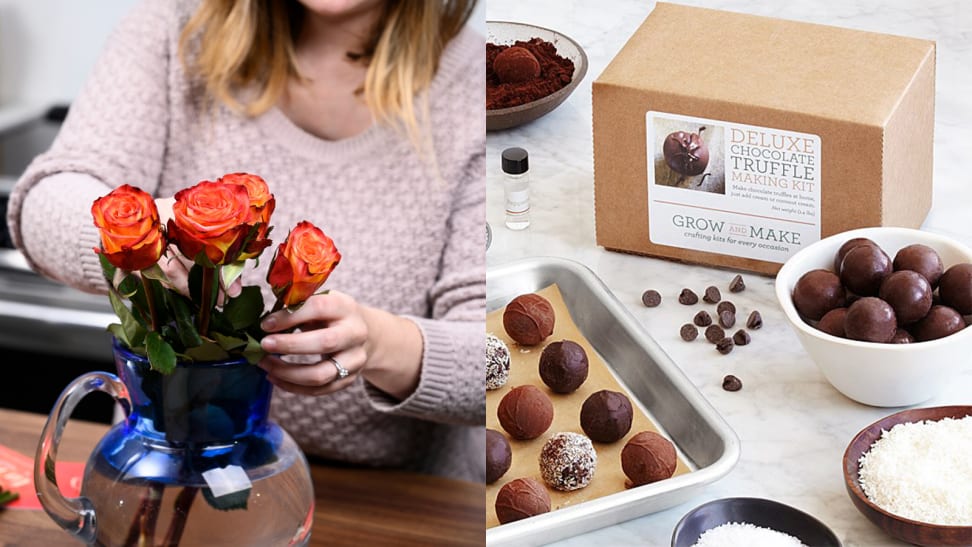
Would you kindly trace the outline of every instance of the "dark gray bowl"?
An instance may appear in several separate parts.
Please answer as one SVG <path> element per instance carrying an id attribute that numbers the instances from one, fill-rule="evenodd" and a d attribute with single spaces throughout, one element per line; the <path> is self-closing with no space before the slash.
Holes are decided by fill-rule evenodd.
<path id="1" fill-rule="evenodd" d="M 705 531 L 730 522 L 747 523 L 781 532 L 797 538 L 806 545 L 814 547 L 842 547 L 841 541 L 837 537 L 825 524 L 808 514 L 787 505 L 766 499 L 754 498 L 725 498 L 712 501 L 695 508 L 682 518 L 675 528 L 671 543 L 672 547 L 692 547 Z"/>

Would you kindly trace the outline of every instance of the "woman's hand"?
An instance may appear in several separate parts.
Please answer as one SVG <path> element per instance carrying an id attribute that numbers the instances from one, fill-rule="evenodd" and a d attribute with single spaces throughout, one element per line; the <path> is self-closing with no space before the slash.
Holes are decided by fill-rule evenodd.
<path id="1" fill-rule="evenodd" d="M 322 395 L 343 389 L 353 384 L 359 374 L 376 387 L 396 398 L 403 399 L 416 388 L 421 367 L 422 341 L 420 330 L 413 322 L 381 310 L 360 305 L 351 296 L 331 290 L 328 294 L 311 296 L 296 312 L 282 310 L 269 315 L 260 326 L 270 334 L 262 340 L 262 348 L 271 354 L 314 355 L 321 359 L 311 364 L 299 364 L 288 362 L 275 355 L 267 355 L 258 364 L 268 372 L 268 379 L 275 385 L 289 392 L 306 395 Z M 299 326 L 301 333 L 281 333 Z M 347 377 L 338 378 L 342 368 L 348 371 Z"/>

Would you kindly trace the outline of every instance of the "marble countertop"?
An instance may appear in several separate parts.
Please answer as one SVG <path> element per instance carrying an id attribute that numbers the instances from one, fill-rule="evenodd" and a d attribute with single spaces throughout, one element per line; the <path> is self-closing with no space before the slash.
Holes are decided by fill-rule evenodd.
<path id="1" fill-rule="evenodd" d="M 707 342 L 685 343 L 678 336 L 678 326 L 689 321 L 699 306 L 687 308 L 676 303 L 676 296 L 684 286 L 701 293 L 710 284 L 725 289 L 734 272 L 606 251 L 595 244 L 591 128 L 591 84 L 655 5 L 641 0 L 584 1 L 546 0 L 541 1 L 489 0 L 486 19 L 526 22 L 561 31 L 583 45 L 591 63 L 586 79 L 563 105 L 531 125 L 487 135 L 487 219 L 494 233 L 486 264 L 494 266 L 528 256 L 556 256 L 577 260 L 593 270 L 665 350 L 737 433 L 742 447 L 741 458 L 732 472 L 684 505 L 558 542 L 562 546 L 613 545 L 668 545 L 677 521 L 694 507 L 712 499 L 740 496 L 766 497 L 806 511 L 829 525 L 847 546 L 898 545 L 856 511 L 843 487 L 841 457 L 851 438 L 866 425 L 898 410 L 865 406 L 849 400 L 831 387 L 797 341 L 773 295 L 773 278 L 744 273 L 747 291 L 730 297 L 739 307 L 761 310 L 765 327 L 753 333 L 753 342 L 722 357 Z M 679 0 L 688 4 L 935 40 L 937 44 L 936 113 L 933 206 L 922 229 L 951 235 L 972 246 L 972 227 L 966 215 L 972 201 L 972 183 L 964 162 L 956 159 L 968 156 L 972 135 L 972 4 L 958 0 L 932 0 L 920 3 L 902 0 L 808 0 L 801 2 L 728 0 Z M 500 153 L 513 145 L 530 151 L 531 227 L 518 233 L 504 228 L 504 202 Z M 919 406 L 972 403 L 972 370 L 968 369 L 939 396 Z M 665 298 L 663 305 L 650 310 L 640 303 L 640 294 L 653 287 Z M 743 390 L 733 393 L 721 389 L 722 377 L 731 373 L 743 379 Z"/>

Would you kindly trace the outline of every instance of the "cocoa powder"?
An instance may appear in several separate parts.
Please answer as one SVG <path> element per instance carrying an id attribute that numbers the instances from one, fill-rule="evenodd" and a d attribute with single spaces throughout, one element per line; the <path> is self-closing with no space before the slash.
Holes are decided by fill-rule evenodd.
<path id="1" fill-rule="evenodd" d="M 519 106 L 547 96 L 561 89 L 571 82 L 574 71 L 574 65 L 572 61 L 558 55 L 553 44 L 539 38 L 533 38 L 528 41 L 518 41 L 510 45 L 486 44 L 486 109 L 491 110 Z M 513 46 L 525 48 L 535 56 L 540 65 L 540 76 L 529 81 L 516 83 L 502 83 L 493 68 L 494 59 L 503 51 Z"/>

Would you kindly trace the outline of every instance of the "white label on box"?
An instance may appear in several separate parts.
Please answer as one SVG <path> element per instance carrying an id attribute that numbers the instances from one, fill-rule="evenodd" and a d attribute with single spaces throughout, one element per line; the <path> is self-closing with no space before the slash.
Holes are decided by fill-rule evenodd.
<path id="1" fill-rule="evenodd" d="M 781 263 L 798 250 L 820 239 L 820 138 L 816 135 L 650 111 L 646 115 L 647 143 L 649 236 L 651 243 L 777 263 Z"/>

